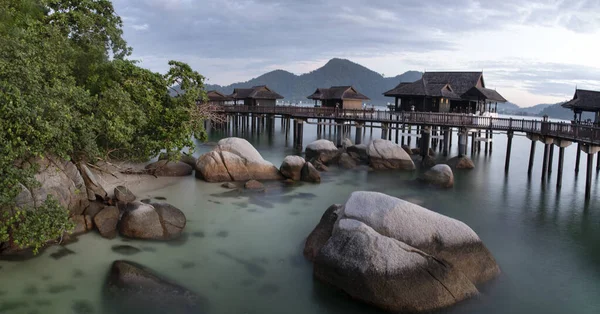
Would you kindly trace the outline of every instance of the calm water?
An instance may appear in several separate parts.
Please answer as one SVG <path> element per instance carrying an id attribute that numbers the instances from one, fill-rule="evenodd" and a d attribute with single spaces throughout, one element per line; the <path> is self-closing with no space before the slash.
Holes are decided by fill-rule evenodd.
<path id="1" fill-rule="evenodd" d="M 287 188 L 275 182 L 269 184 L 266 194 L 242 194 L 225 190 L 217 184 L 209 184 L 189 176 L 163 189 L 146 193 L 138 197 L 162 197 L 185 212 L 188 222 L 184 239 L 174 243 L 164 243 L 102 239 L 95 233 L 82 236 L 78 242 L 67 246 L 73 253 L 57 259 L 51 255 L 60 251 L 61 247 L 52 247 L 35 259 L 22 262 L 0 261 L 0 313 L 104 313 L 101 292 L 105 276 L 111 263 L 117 259 L 129 259 L 145 265 L 204 296 L 209 300 L 212 313 L 380 313 L 314 281 L 311 274 L 312 267 L 301 255 L 304 240 L 329 204 L 344 202 L 351 192 L 357 190 L 378 191 L 403 198 L 465 222 L 477 232 L 494 255 L 503 272 L 499 278 L 481 288 L 482 295 L 439 313 L 600 313 L 600 204 L 598 200 L 598 175 L 593 175 L 593 198 L 587 205 L 583 198 L 585 184 L 584 159 L 579 177 L 574 176 L 575 146 L 567 148 L 563 187 L 559 192 L 555 189 L 557 153 L 555 149 L 554 171 L 546 185 L 540 180 L 542 145 L 538 145 L 536 168 L 530 181 L 526 176 L 529 141 L 523 136 L 514 136 L 511 173 L 504 175 L 505 134 L 494 136 L 493 155 L 486 156 L 482 153 L 473 157 L 477 167 L 473 171 L 455 172 L 456 186 L 448 190 L 424 189 L 410 182 L 418 174 L 335 170 L 324 174 L 321 185 L 302 184 Z M 277 123 L 274 137 L 263 134 L 248 137 L 266 159 L 277 165 L 294 150 L 287 146 Z M 121 243 L 142 249 L 140 253 L 127 256 L 112 251 L 112 247 Z M 317 138 L 314 126 L 305 126 L 305 145 Z M 213 131 L 210 140 L 215 141 L 224 135 Z M 210 150 L 209 146 L 200 146 L 197 155 Z M 452 151 L 456 153 L 458 141 L 454 137 Z M 379 139 L 379 131 L 375 128 L 372 136 Z M 371 136 L 367 129 L 366 140 Z"/>

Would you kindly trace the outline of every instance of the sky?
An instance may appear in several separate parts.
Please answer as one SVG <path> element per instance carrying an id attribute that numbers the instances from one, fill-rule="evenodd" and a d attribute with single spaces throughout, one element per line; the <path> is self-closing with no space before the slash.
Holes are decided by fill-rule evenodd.
<path id="1" fill-rule="evenodd" d="M 124 37 L 133 48 L 132 58 L 140 61 L 142 66 L 163 73 L 167 71 L 169 59 L 186 62 L 207 78 L 207 83 L 224 85 L 246 81 L 272 70 L 281 69 L 297 74 L 307 73 L 322 66 L 331 58 L 345 58 L 388 76 L 394 76 L 410 70 L 423 71 L 483 71 L 486 87 L 495 89 L 512 102 L 524 107 L 542 103 L 554 103 L 572 98 L 575 88 L 600 90 L 600 0 L 481 0 L 387 0 L 112 0 L 116 11 L 123 19 Z"/>

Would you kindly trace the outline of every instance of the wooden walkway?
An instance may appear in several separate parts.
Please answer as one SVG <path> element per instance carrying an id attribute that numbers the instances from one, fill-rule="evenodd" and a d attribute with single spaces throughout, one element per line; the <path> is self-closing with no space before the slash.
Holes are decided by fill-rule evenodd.
<path id="1" fill-rule="evenodd" d="M 568 123 L 551 122 L 529 119 L 495 118 L 463 114 L 445 113 L 397 112 L 373 110 L 337 110 L 333 108 L 277 106 L 273 107 L 249 106 L 217 106 L 212 109 L 217 112 L 228 114 L 261 114 L 285 116 L 296 119 L 328 119 L 340 121 L 352 121 L 360 123 L 370 122 L 377 123 L 440 126 L 469 129 L 521 132 L 547 137 L 553 137 L 589 145 L 600 145 L 600 128 L 586 125 L 576 125 Z"/>

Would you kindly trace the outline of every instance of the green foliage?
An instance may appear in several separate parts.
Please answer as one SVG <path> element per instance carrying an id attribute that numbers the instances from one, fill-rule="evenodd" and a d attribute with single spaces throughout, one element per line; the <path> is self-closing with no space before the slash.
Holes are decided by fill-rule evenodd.
<path id="1" fill-rule="evenodd" d="M 206 138 L 201 123 L 208 113 L 197 106 L 197 101 L 206 97 L 204 91 L 204 78 L 183 62 L 170 61 L 170 70 L 165 76 L 137 66 L 135 61 L 126 59 L 132 52 L 122 37 L 122 20 L 115 12 L 111 2 L 107 0 L 0 0 L 0 152 L 0 212 L 14 208 L 14 200 L 21 190 L 21 185 L 33 186 L 35 169 L 20 167 L 21 163 L 37 157 L 52 155 L 76 161 L 94 162 L 99 159 L 115 158 L 137 160 L 146 160 L 164 150 L 170 152 L 193 146 L 191 136 Z M 20 214 L 10 218 L 44 236 L 58 234 L 40 230 L 49 227 L 64 227 L 51 215 Z M 168 89 L 178 83 L 186 92 L 176 97 L 169 97 Z M 37 236 L 27 237 L 21 234 L 20 243 L 36 243 Z M 47 204 L 48 209 L 55 204 Z"/>
<path id="2" fill-rule="evenodd" d="M 56 200 L 49 196 L 41 206 L 34 210 L 15 209 L 11 216 L 5 212 L 3 219 L 0 219 L 0 242 L 5 242 L 10 239 L 15 244 L 22 248 L 29 248 L 33 249 L 34 254 L 48 242 L 62 237 L 65 232 L 69 232 L 73 230 L 74 226 L 73 222 L 69 219 L 68 211 L 61 206 Z"/>

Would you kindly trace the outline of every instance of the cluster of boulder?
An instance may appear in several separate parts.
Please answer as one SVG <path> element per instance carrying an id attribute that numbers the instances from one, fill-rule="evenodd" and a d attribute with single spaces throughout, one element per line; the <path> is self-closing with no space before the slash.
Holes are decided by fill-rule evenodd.
<path id="1" fill-rule="evenodd" d="M 426 312 L 445 307 L 478 294 L 476 285 L 487 281 L 498 275 L 500 271 L 493 257 L 474 231 L 465 224 L 461 222 L 400 199 L 376 192 L 354 192 L 344 205 L 334 205 L 327 209 L 319 223 L 305 241 L 304 256 L 313 263 L 315 278 L 342 290 L 354 298 L 386 310 L 396 312 Z"/>
<path id="2" fill-rule="evenodd" d="M 135 195 L 127 188 L 123 186 L 117 186 L 114 190 L 114 199 L 109 199 L 106 203 L 94 202 L 84 213 L 85 220 L 94 222 L 86 230 L 90 230 L 95 227 L 101 235 L 106 238 L 114 238 L 118 234 L 130 238 L 150 240 L 169 240 L 174 239 L 180 236 L 186 224 L 186 218 L 182 211 L 172 205 L 165 203 L 154 203 L 137 201 Z"/>
<path id="3" fill-rule="evenodd" d="M 103 237 L 113 238 L 118 234 L 132 238 L 162 240 L 168 240 L 178 237 L 185 226 L 186 220 L 185 215 L 178 209 L 168 204 L 160 203 L 145 204 L 136 200 L 136 196 L 126 187 L 119 186 L 114 189 L 114 198 L 109 195 L 94 172 L 84 163 L 77 164 L 54 157 L 46 157 L 34 161 L 40 169 L 34 178 L 41 184 L 31 189 L 21 184 L 21 192 L 16 199 L 16 205 L 21 208 L 28 208 L 32 210 L 41 205 L 47 198 L 51 197 L 68 210 L 70 219 L 74 222 L 76 228 L 69 234 L 62 235 L 63 241 L 68 241 L 70 237 L 77 236 L 96 229 Z M 0 255 L 17 255 L 28 254 L 28 251 L 9 241 L 0 244 Z M 172 169 L 169 165 L 167 173 L 173 174 Z M 158 166 L 154 169 L 166 170 Z M 169 164 L 178 165 L 174 162 Z"/>

